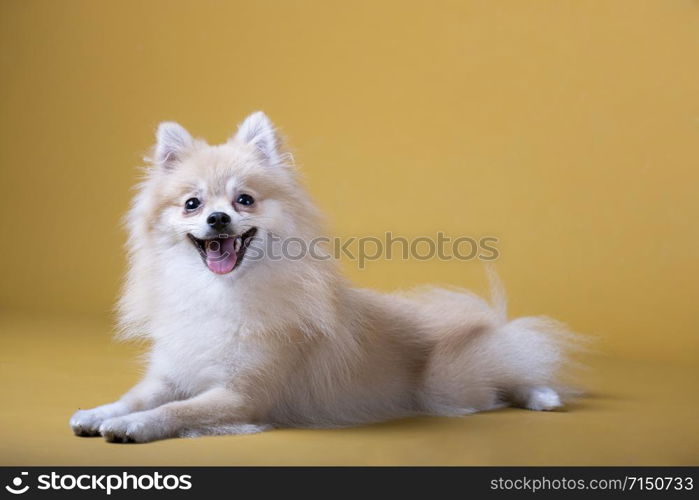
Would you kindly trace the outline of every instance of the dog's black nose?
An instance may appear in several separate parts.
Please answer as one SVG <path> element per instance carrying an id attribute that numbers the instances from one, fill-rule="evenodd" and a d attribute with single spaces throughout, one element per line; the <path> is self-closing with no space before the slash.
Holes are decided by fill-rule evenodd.
<path id="1" fill-rule="evenodd" d="M 230 216 L 223 212 L 215 212 L 210 214 L 207 218 L 207 222 L 209 226 L 218 231 L 220 231 L 230 224 L 231 220 Z"/>

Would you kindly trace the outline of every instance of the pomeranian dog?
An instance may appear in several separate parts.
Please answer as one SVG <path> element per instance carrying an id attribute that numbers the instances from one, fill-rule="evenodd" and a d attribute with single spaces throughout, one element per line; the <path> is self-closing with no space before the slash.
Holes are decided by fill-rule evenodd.
<path id="1" fill-rule="evenodd" d="M 314 242 L 324 234 L 319 213 L 306 193 L 271 121 L 260 111 L 246 118 L 230 141 L 216 147 L 192 138 L 184 128 L 173 122 L 161 123 L 149 167 L 127 216 L 129 267 L 119 306 L 121 338 L 145 338 L 151 343 L 144 379 L 114 403 L 76 412 L 69 422 L 76 436 L 102 436 L 110 442 L 146 442 L 168 438 L 257 432 L 278 427 L 338 427 L 417 415 L 458 416 L 510 405 L 536 410 L 553 410 L 561 405 L 560 369 L 567 364 L 567 352 L 574 338 L 561 324 L 547 318 L 531 317 L 507 321 L 502 289 L 495 282 L 492 304 L 463 290 L 431 288 L 393 296 L 353 287 L 340 275 L 334 259 L 308 254 L 292 259 L 269 258 L 291 237 L 297 242 Z"/>

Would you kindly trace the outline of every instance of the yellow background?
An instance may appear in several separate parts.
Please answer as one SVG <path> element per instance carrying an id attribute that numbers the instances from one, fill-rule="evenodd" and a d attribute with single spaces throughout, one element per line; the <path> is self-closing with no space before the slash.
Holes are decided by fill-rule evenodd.
<path id="1" fill-rule="evenodd" d="M 3 0 L 0 4 L 0 183 L 2 187 L 0 285 L 3 398 L 0 463 L 103 461 L 108 462 L 208 461 L 204 457 L 221 456 L 219 463 L 698 463 L 696 416 L 699 274 L 699 195 L 699 3 L 695 1 L 328 1 L 72 1 Z M 626 434 L 629 448 L 613 447 L 604 433 L 582 440 L 578 452 L 563 442 L 532 457 L 506 448 L 480 454 L 464 450 L 487 442 L 471 422 L 491 422 L 494 441 L 507 442 L 502 426 L 539 422 L 544 442 L 563 439 L 570 430 L 547 436 L 557 414 L 523 416 L 515 410 L 466 420 L 422 420 L 344 431 L 284 431 L 257 436 L 160 443 L 131 451 L 69 436 L 66 419 L 74 409 L 114 400 L 137 376 L 130 348 L 109 343 L 109 317 L 124 268 L 120 218 L 127 208 L 140 163 L 159 120 L 177 120 L 195 135 L 223 142 L 247 112 L 264 109 L 287 137 L 313 196 L 327 216 L 334 234 L 344 237 L 380 234 L 497 236 L 500 241 L 497 267 L 507 286 L 512 314 L 548 314 L 597 337 L 590 379 L 600 400 L 630 403 L 609 415 L 588 401 L 569 413 L 576 431 L 633 428 L 640 437 L 672 424 L 672 436 L 650 449 Z M 349 276 L 361 285 L 387 290 L 425 283 L 450 283 L 485 292 L 481 262 L 374 261 L 361 271 L 354 262 L 342 262 Z M 390 439 L 432 430 L 445 437 L 415 446 L 433 453 L 421 461 L 403 449 L 391 448 Z M 451 450 L 450 426 L 471 430 L 463 449 Z M 365 449 L 324 456 L 344 436 Z M 295 439 L 315 443 L 292 457 L 283 449 Z M 206 446 L 221 446 L 220 455 L 207 455 Z"/>

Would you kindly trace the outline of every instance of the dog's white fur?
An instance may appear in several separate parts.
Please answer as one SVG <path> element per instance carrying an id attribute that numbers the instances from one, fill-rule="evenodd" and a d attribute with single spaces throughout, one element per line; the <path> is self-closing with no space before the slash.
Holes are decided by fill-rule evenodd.
<path id="1" fill-rule="evenodd" d="M 119 308 L 123 338 L 146 338 L 152 343 L 147 371 L 142 381 L 114 403 L 75 413 L 70 422 L 76 435 L 103 435 L 107 440 L 144 442 L 171 437 L 245 433 L 286 426 L 344 426 L 418 414 L 459 415 L 511 405 L 546 411 L 560 406 L 558 378 L 571 337 L 561 325 L 547 318 L 522 318 L 507 322 L 503 293 L 495 282 L 493 305 L 464 290 L 429 288 L 405 294 L 388 295 L 353 287 L 339 274 L 333 259 L 246 259 L 230 274 L 216 275 L 206 268 L 186 234 L 204 238 L 207 214 L 217 210 L 229 213 L 238 234 L 254 226 L 259 229 L 251 248 L 267 253 L 276 244 L 269 235 L 300 238 L 307 242 L 323 234 L 320 218 L 283 151 L 274 128 L 261 111 L 250 115 L 229 142 L 214 147 L 192 138 L 179 124 L 163 123 L 158 130 L 154 155 L 128 215 L 130 265 Z M 230 201 L 241 191 L 257 199 L 251 210 L 237 210 Z M 195 216 L 183 214 L 184 201 L 196 195 L 205 203 Z"/>

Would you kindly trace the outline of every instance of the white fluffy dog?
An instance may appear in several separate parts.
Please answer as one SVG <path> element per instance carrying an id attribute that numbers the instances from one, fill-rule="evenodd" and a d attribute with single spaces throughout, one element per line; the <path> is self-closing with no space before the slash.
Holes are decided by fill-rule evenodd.
<path id="1" fill-rule="evenodd" d="M 413 415 L 461 415 L 511 405 L 546 411 L 561 405 L 558 377 L 571 337 L 560 324 L 545 318 L 523 318 L 507 321 L 503 296 L 496 286 L 492 305 L 465 291 L 432 288 L 402 295 L 388 295 L 352 287 L 339 273 L 333 260 L 308 254 L 296 259 L 270 259 L 286 237 L 309 243 L 323 234 L 318 212 L 303 189 L 270 121 L 262 112 L 250 114 L 230 141 L 216 147 L 192 138 L 181 126 L 170 122 L 159 125 L 153 159 L 128 215 L 130 265 L 120 304 L 120 321 L 123 338 L 146 338 L 152 343 L 145 378 L 114 403 L 75 413 L 70 422 L 76 435 L 100 435 L 113 442 L 144 442 L 174 437 L 258 432 L 269 428 L 294 426 L 317 427 L 344 426 Z"/>

